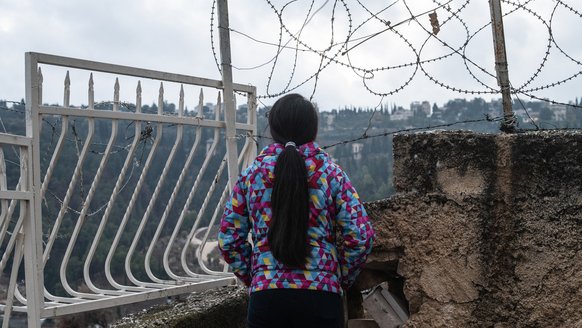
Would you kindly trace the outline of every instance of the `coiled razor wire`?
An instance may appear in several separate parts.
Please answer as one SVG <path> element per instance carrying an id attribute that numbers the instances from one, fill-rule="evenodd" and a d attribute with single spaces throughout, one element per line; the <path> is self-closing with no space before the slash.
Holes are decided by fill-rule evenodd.
<path id="1" fill-rule="evenodd" d="M 467 49 L 474 42 L 477 35 L 491 28 L 491 22 L 477 27 L 473 30 L 469 24 L 467 8 L 474 0 L 451 0 L 447 2 L 435 0 L 424 11 L 414 12 L 409 5 L 414 2 L 410 0 L 393 0 L 380 10 L 374 11 L 364 1 L 358 0 L 309 0 L 303 2 L 304 14 L 300 28 L 295 32 L 285 23 L 294 18 L 288 9 L 292 4 L 298 5 L 299 0 L 290 0 L 277 7 L 274 0 L 263 0 L 278 22 L 276 43 L 265 41 L 237 27 L 229 27 L 230 32 L 242 36 L 247 42 L 270 46 L 275 49 L 275 53 L 267 62 L 249 67 L 231 66 L 238 70 L 255 70 L 270 65 L 269 73 L 265 76 L 266 86 L 264 91 L 259 90 L 258 99 L 274 98 L 293 91 L 312 82 L 311 99 L 315 95 L 321 73 L 335 65 L 350 69 L 361 82 L 366 91 L 381 98 L 399 93 L 411 84 L 417 76 L 419 71 L 434 84 L 441 88 L 465 95 L 493 95 L 502 93 L 500 88 L 477 76 L 476 72 L 496 82 L 496 74 L 485 68 L 467 55 Z M 538 92 L 555 88 L 573 81 L 582 75 L 582 61 L 566 51 L 558 42 L 554 36 L 552 27 L 558 15 L 558 9 L 563 9 L 560 14 L 570 14 L 582 20 L 582 8 L 573 1 L 555 0 L 548 18 L 544 18 L 544 13 L 538 12 L 533 8 L 537 0 L 500 0 L 506 5 L 504 17 L 519 13 L 529 15 L 545 27 L 547 34 L 547 43 L 537 66 L 520 86 L 511 88 L 511 92 L 515 97 L 522 95 L 529 98 L 554 104 L 580 108 L 580 105 L 566 103 L 540 96 Z M 377 67 L 354 64 L 350 55 L 353 49 L 383 33 L 390 34 L 400 40 L 411 53 L 407 61 L 393 65 L 386 65 Z M 466 74 L 480 87 L 472 89 L 448 83 L 428 70 L 428 65 L 437 64 L 452 58 L 461 58 L 464 68 L 453 74 Z M 307 25 L 328 6 L 332 6 L 329 21 L 330 38 L 321 44 L 315 45 L 309 43 L 303 33 Z M 554 81 L 544 81 L 540 84 L 540 76 L 552 55 L 562 55 L 565 61 L 575 64 L 579 69 L 567 76 Z M 316 69 L 309 73 L 306 78 L 297 80 L 297 70 L 299 53 L 310 53 L 320 58 Z M 382 89 L 370 84 L 380 73 L 393 72 L 399 76 L 404 75 L 399 72 L 402 68 L 409 71 L 399 84 L 388 89 Z M 438 36 L 438 30 L 446 29 L 452 21 L 462 27 L 464 37 L 455 47 Z M 210 15 L 210 33 L 211 47 L 217 68 L 220 69 L 216 47 L 215 29 L 216 0 L 213 0 Z M 400 26 L 415 24 L 427 35 L 421 42 L 416 42 L 399 30 Z M 381 16 L 397 5 L 403 7 L 409 17 L 399 22 L 391 22 Z M 377 32 L 362 36 L 355 35 L 363 26 L 373 21 L 386 27 Z M 293 56 L 290 69 L 283 74 L 279 72 L 282 66 L 280 56 L 284 50 L 293 50 Z M 447 51 L 439 56 L 428 57 L 424 54 L 430 41 L 436 42 Z M 273 90 L 272 83 L 274 76 L 285 76 L 286 81 L 279 90 Z M 352 12 L 355 8 L 363 10 L 363 18 L 357 22 Z M 431 14 L 431 24 L 437 22 L 437 33 L 428 26 L 427 14 Z M 338 40 L 338 29 L 343 29 L 347 35 L 346 39 Z M 341 10 L 346 21 L 341 25 L 336 18 Z M 458 5 L 454 10 L 453 4 Z"/>

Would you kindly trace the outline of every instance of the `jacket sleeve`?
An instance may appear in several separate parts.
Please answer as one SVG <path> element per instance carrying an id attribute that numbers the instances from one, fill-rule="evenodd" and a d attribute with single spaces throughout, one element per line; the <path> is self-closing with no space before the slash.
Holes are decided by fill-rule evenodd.
<path id="1" fill-rule="evenodd" d="M 335 201 L 336 211 L 336 221 L 340 232 L 343 238 L 343 247 L 340 247 L 340 265 L 342 277 L 342 287 L 347 290 L 354 282 L 368 256 L 371 251 L 374 235 L 374 231 L 364 208 L 354 187 L 345 173 L 342 171 L 338 176 L 339 180 L 339 191 L 336 195 Z"/>
<path id="2" fill-rule="evenodd" d="M 250 270 L 250 261 L 252 249 L 247 237 L 248 236 L 250 224 L 245 194 L 246 189 L 241 176 L 235 185 L 232 192 L 231 197 L 226 203 L 224 213 L 221 220 L 220 230 L 218 236 L 219 246 L 222 256 L 229 265 L 233 272 L 246 286 L 250 286 L 251 281 Z"/>

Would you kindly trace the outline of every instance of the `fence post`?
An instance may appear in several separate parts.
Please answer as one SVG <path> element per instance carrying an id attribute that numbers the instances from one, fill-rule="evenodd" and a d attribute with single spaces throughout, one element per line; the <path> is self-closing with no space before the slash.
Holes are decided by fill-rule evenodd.
<path id="1" fill-rule="evenodd" d="M 28 52 L 25 57 L 26 113 L 26 136 L 32 138 L 32 145 L 29 149 L 27 159 L 23 159 L 21 165 L 27 165 L 26 173 L 22 177 L 23 181 L 22 186 L 33 193 L 33 198 L 28 204 L 27 214 L 24 221 L 24 254 L 28 325 L 29 328 L 40 327 L 41 312 L 44 304 L 44 293 L 42 251 L 42 236 L 40 180 L 40 118 L 38 114 L 39 96 L 38 63 L 36 55 Z"/>
<path id="2" fill-rule="evenodd" d="M 228 4 L 227 0 L 217 0 L 218 9 L 220 49 L 221 59 L 221 64 L 223 87 L 223 95 L 226 129 L 226 143 L 229 186 L 231 191 L 238 176 L 238 163 L 237 146 L 235 122 L 236 120 L 236 112 L 234 100 L 233 79 L 232 73 L 231 58 L 230 40 L 228 10 Z"/>
<path id="3" fill-rule="evenodd" d="M 511 89 L 508 74 L 508 66 L 506 54 L 505 40 L 504 36 L 503 17 L 500 0 L 489 0 L 491 15 L 493 37 L 495 57 L 495 66 L 498 84 L 501 88 L 503 109 L 504 118 L 502 122 L 501 130 L 505 132 L 511 132 L 515 130 L 516 121 L 512 110 Z"/>

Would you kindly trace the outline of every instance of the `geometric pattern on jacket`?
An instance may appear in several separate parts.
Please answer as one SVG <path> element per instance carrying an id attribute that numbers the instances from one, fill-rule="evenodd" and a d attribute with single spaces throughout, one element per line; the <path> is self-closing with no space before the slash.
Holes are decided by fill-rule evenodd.
<path id="1" fill-rule="evenodd" d="M 274 169 L 278 155 L 282 152 L 284 146 L 277 143 L 265 147 L 250 166 L 240 174 L 225 207 L 221 222 L 218 238 L 222 255 L 234 274 L 253 292 L 269 289 L 285 288 L 321 290 L 342 294 L 354 281 L 371 250 L 374 232 L 365 210 L 354 187 L 345 173 L 314 141 L 300 146 L 297 149 L 304 159 L 307 170 L 310 202 L 309 209 L 308 239 L 309 249 L 307 261 L 303 267 L 289 267 L 277 261 L 271 253 L 267 237 L 271 216 L 271 195 L 274 178 Z M 336 230 L 341 236 L 342 244 L 335 246 Z M 250 232 L 253 244 L 247 240 Z"/>

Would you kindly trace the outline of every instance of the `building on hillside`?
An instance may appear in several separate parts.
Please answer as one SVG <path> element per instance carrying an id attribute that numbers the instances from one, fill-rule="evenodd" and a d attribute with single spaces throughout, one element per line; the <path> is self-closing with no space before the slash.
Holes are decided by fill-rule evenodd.
<path id="1" fill-rule="evenodd" d="M 391 121 L 395 121 L 406 120 L 412 117 L 414 113 L 410 110 L 404 109 L 405 108 L 399 106 L 391 113 L 390 118 Z"/>
<path id="2" fill-rule="evenodd" d="M 442 120 L 443 114 L 443 108 L 438 107 L 436 104 L 432 107 L 431 114 L 431 120 L 438 121 Z"/>
<path id="3" fill-rule="evenodd" d="M 362 153 L 364 145 L 363 143 L 353 143 L 352 146 L 352 153 L 354 160 L 360 160 L 362 157 Z"/>
<path id="4" fill-rule="evenodd" d="M 529 111 L 529 116 L 525 122 L 532 122 L 530 121 L 539 122 L 540 120 L 540 112 L 538 111 Z"/>
<path id="5" fill-rule="evenodd" d="M 418 102 L 420 101 L 414 101 L 416 102 L 412 102 L 410 106 L 410 110 L 415 114 L 420 114 L 426 116 L 430 116 L 431 114 L 431 106 L 429 102 L 427 101 Z"/>
<path id="6" fill-rule="evenodd" d="M 566 121 L 567 119 L 567 107 L 566 105 L 558 104 L 551 104 L 549 107 L 553 114 L 553 119 L 558 122 L 561 121 Z"/>
<path id="7" fill-rule="evenodd" d="M 335 115 L 331 112 L 321 112 L 320 115 L 323 128 L 324 131 L 328 131 L 333 130 L 333 125 L 336 115 Z"/>

